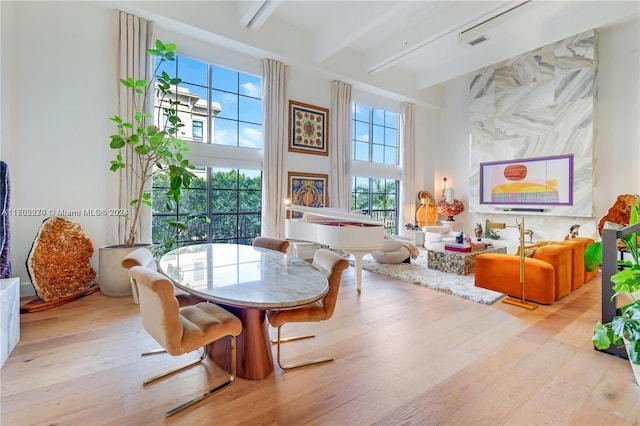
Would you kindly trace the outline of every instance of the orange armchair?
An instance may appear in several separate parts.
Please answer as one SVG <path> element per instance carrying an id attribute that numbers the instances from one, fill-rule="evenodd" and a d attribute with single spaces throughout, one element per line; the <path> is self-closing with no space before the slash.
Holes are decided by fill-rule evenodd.
<path id="1" fill-rule="evenodd" d="M 475 257 L 475 286 L 492 290 L 518 298 L 522 297 L 519 278 L 520 270 L 520 257 L 515 255 L 492 253 L 483 253 Z M 525 296 L 527 300 L 543 304 L 552 304 L 555 300 L 555 272 L 553 266 L 544 261 L 527 257 L 525 257 Z"/>
<path id="2" fill-rule="evenodd" d="M 537 248 L 532 257 L 525 257 L 525 299 L 544 304 L 550 304 L 570 293 L 571 289 L 571 248 L 563 245 L 548 245 Z M 484 253 L 475 257 L 475 285 L 481 287 L 507 294 L 514 297 L 521 298 L 520 271 L 520 257 L 512 255 L 491 253 Z"/>

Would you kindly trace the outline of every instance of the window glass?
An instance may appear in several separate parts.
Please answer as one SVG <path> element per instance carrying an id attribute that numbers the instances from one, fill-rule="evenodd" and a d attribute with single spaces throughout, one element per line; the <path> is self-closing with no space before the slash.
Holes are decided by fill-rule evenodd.
<path id="1" fill-rule="evenodd" d="M 153 216 L 152 236 L 157 255 L 182 245 L 204 242 L 222 242 L 248 244 L 261 232 L 261 212 L 262 171 L 227 168 L 198 167 L 195 171 L 196 176 L 189 189 L 183 190 L 183 196 L 177 205 L 169 200 L 166 194 L 170 182 L 165 173 L 155 173 L 153 180 L 152 205 Z M 198 142 L 204 145 L 217 144 L 235 147 L 262 149 L 263 143 L 262 116 L 262 79 L 258 76 L 247 74 L 179 55 L 176 60 L 161 63 L 155 75 L 160 75 L 164 70 L 171 77 L 179 77 L 183 81 L 176 87 L 172 87 L 171 98 L 179 101 L 178 113 L 182 126 L 179 131 L 179 137 L 186 141 Z M 170 100 L 156 96 L 155 121 L 166 119 L 165 109 L 171 107 Z M 215 159 L 217 151 L 212 151 L 209 157 Z M 232 159 L 225 160 L 232 163 Z"/>
<path id="2" fill-rule="evenodd" d="M 371 176 L 378 176 L 388 174 L 388 168 L 384 169 L 379 165 L 396 165 L 399 169 L 399 133 L 397 127 L 399 120 L 399 114 L 390 111 L 362 104 L 356 102 L 352 104 L 352 121 L 353 137 L 352 144 L 353 160 L 364 163 L 358 166 L 360 171 L 371 170 Z M 360 211 L 385 224 L 385 228 L 389 233 L 398 234 L 398 189 L 401 182 L 395 179 L 379 177 L 369 177 L 365 176 L 354 177 L 352 185 L 351 208 L 356 211 Z"/>

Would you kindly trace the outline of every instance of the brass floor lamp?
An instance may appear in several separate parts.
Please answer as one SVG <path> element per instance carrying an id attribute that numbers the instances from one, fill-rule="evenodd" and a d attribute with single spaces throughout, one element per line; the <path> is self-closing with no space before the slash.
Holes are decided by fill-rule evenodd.
<path id="1" fill-rule="evenodd" d="M 519 299 L 509 296 L 502 299 L 502 302 L 524 308 L 528 310 L 534 310 L 539 306 L 525 300 L 525 260 L 524 241 L 525 231 L 524 218 L 523 216 L 519 222 L 516 218 L 517 225 L 513 226 L 508 226 L 504 223 L 490 222 L 487 223 L 487 227 L 495 229 L 504 229 L 507 227 L 517 227 L 519 231 L 520 261 L 519 277 L 521 289 L 521 299 Z"/>

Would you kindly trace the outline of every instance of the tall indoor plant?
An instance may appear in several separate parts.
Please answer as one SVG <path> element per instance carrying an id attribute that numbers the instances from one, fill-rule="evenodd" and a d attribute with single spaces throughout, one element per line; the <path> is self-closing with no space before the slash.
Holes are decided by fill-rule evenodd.
<path id="1" fill-rule="evenodd" d="M 640 231 L 635 231 L 621 238 L 620 241 L 624 246 L 629 254 L 630 259 L 618 261 L 619 271 L 611 276 L 611 281 L 613 285 L 614 294 L 612 298 L 621 295 L 628 297 L 629 302 L 620 308 L 620 315 L 615 316 L 612 321 L 603 324 L 599 320 L 596 325 L 592 339 L 595 347 L 601 350 L 607 349 L 612 345 L 620 346 L 625 345 L 638 383 L 640 386 L 640 299 L 638 295 L 640 291 L 640 254 L 638 244 L 638 240 L 640 236 Z M 602 259 L 602 251 L 601 242 L 589 246 L 585 255 L 585 259 L 589 259 L 591 263 Z M 629 225 L 634 225 L 639 222 L 640 210 L 640 198 L 638 198 L 637 204 L 630 207 L 630 214 Z M 586 267 L 591 268 L 592 264 Z"/>
<path id="2" fill-rule="evenodd" d="M 163 62 L 175 60 L 177 45 L 170 43 L 165 44 L 157 39 L 155 49 L 148 49 L 147 54 L 157 59 L 154 74 L 156 80 L 135 79 L 131 77 L 120 78 L 121 84 L 130 91 L 134 112 L 133 120 L 129 121 L 116 114 L 111 120 L 116 124 L 117 132 L 110 136 L 110 148 L 117 151 L 116 158 L 110 161 L 110 170 L 114 172 L 129 169 L 134 176 L 133 195 L 128 203 L 132 208 L 132 214 L 125 216 L 127 237 L 123 244 L 125 248 L 132 249 L 136 243 L 136 235 L 140 222 L 143 206 L 152 206 L 151 193 L 148 189 L 154 175 L 158 173 L 167 173 L 169 180 L 168 199 L 176 203 L 180 200 L 183 188 L 188 188 L 195 175 L 192 171 L 194 167 L 185 156 L 189 149 L 186 143 L 178 137 L 179 131 L 183 126 L 179 114 L 180 101 L 177 96 L 177 85 L 181 83 L 181 78 L 172 77 L 165 71 L 156 75 Z M 117 254 L 112 261 L 101 251 L 100 258 L 100 284 L 102 292 L 108 295 L 119 296 L 131 294 L 126 270 L 122 269 L 118 263 L 124 254 Z M 156 123 L 153 119 L 153 105 L 150 112 L 146 109 L 149 104 L 150 97 L 155 97 L 155 104 L 162 106 L 162 113 L 157 115 Z M 135 101 L 141 97 L 140 105 Z"/>
<path id="3" fill-rule="evenodd" d="M 157 78 L 157 84 L 152 80 L 135 80 L 130 77 L 121 79 L 121 84 L 136 93 L 143 95 L 142 105 L 136 105 L 134 96 L 135 117 L 133 122 L 128 122 L 117 115 L 110 119 L 116 123 L 118 133 L 111 136 L 110 147 L 118 152 L 109 169 L 115 172 L 130 167 L 137 178 L 136 189 L 136 197 L 129 201 L 133 209 L 133 216 L 128 219 L 128 234 L 125 245 L 130 248 L 135 244 L 137 228 L 139 224 L 141 210 L 143 205 L 151 206 L 151 193 L 145 189 L 155 173 L 168 173 L 170 185 L 168 191 L 169 198 L 177 203 L 181 197 L 181 190 L 188 187 L 195 176 L 192 171 L 193 167 L 185 156 L 189 150 L 185 142 L 177 137 L 179 129 L 184 126 L 178 114 L 178 108 L 181 103 L 178 99 L 171 99 L 171 95 L 175 93 L 175 87 L 181 82 L 181 78 L 171 77 L 164 71 Z M 155 49 L 148 49 L 147 52 L 150 56 L 159 58 L 154 75 L 164 61 L 171 61 L 175 60 L 176 44 L 164 44 L 157 39 Z M 156 93 L 158 103 L 165 106 L 162 114 L 158 114 L 158 123 L 152 123 L 153 113 L 144 110 L 148 97 Z M 128 151 L 124 156 L 122 150 Z M 134 167 L 139 165 L 139 170 Z"/>

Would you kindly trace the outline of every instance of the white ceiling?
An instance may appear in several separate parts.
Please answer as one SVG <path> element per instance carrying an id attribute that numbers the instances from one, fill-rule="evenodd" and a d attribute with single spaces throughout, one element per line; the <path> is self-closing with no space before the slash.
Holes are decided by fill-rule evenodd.
<path id="1" fill-rule="evenodd" d="M 217 40 L 224 39 L 236 48 L 255 49 L 286 61 L 309 66 L 370 84 L 404 78 L 414 93 L 483 67 L 587 30 L 604 27 L 637 18 L 640 12 L 640 1 L 552 1 L 548 0 L 516 1 L 412 1 L 246 0 L 242 1 L 182 2 L 125 2 L 172 20 L 184 23 L 215 34 Z M 459 33 L 488 20 L 490 21 L 470 31 L 475 36 L 484 35 L 488 40 L 473 47 L 459 40 Z M 169 8 L 168 4 L 181 4 L 180 8 Z"/>

